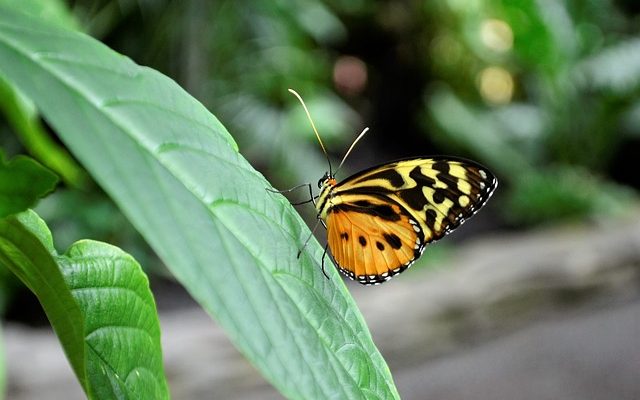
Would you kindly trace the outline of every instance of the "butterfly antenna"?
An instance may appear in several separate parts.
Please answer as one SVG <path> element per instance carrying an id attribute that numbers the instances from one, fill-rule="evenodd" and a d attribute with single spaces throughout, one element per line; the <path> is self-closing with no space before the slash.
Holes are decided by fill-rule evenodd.
<path id="1" fill-rule="evenodd" d="M 330 176 L 333 176 L 331 164 L 330 159 L 317 130 L 306 105 L 301 96 L 294 90 L 289 88 L 288 91 L 298 98 L 304 109 L 309 120 L 313 130 L 327 159 L 329 167 L 329 172 Z"/>
<path id="2" fill-rule="evenodd" d="M 340 164 L 336 172 L 341 168 L 348 156 L 355 146 L 360 139 L 368 132 L 369 128 L 367 126 L 359 135 L 354 141 L 350 147 L 347 151 Z"/>

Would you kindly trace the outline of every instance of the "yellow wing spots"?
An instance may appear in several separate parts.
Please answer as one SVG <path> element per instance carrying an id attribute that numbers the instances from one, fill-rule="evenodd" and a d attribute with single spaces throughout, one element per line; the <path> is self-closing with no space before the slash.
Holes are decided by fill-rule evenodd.
<path id="1" fill-rule="evenodd" d="M 420 167 L 420 171 L 423 176 L 430 178 L 436 181 L 436 183 L 441 182 L 437 177 L 438 171 L 432 169 L 430 165 L 421 165 Z M 446 187 L 446 185 L 443 186 Z"/>
<path id="2" fill-rule="evenodd" d="M 466 179 L 467 175 L 467 169 L 464 167 L 458 162 L 450 162 L 449 165 L 449 174 L 457 178 L 464 179 Z"/>
<path id="3" fill-rule="evenodd" d="M 428 231 L 434 231 L 438 237 L 446 226 L 457 219 L 459 215 L 451 213 L 455 206 L 459 206 L 463 208 L 467 207 L 470 203 L 469 197 L 465 195 L 458 196 L 454 191 L 447 191 L 445 196 L 434 189 L 424 186 L 422 190 L 425 200 L 424 206 L 422 211 L 419 215 L 421 220 L 425 221 L 427 226 L 423 226 L 423 230 Z M 452 199 L 450 196 L 454 196 Z"/>
<path id="4" fill-rule="evenodd" d="M 437 179 L 435 184 L 434 187 L 434 188 L 439 189 L 445 189 L 449 188 L 448 184 L 443 181 L 439 179 Z"/>
<path id="5" fill-rule="evenodd" d="M 433 203 L 434 201 L 435 189 L 431 187 L 427 186 L 423 186 L 425 187 L 422 187 L 422 192 L 425 197 L 429 202 Z"/>
<path id="6" fill-rule="evenodd" d="M 465 195 L 461 195 L 458 199 L 458 202 L 460 206 L 465 208 L 469 205 L 470 201 L 469 197 Z"/>
<path id="7" fill-rule="evenodd" d="M 471 184 L 467 181 L 465 180 L 459 179 L 457 183 L 457 188 L 459 191 L 468 195 L 472 193 L 472 188 Z"/>
<path id="8" fill-rule="evenodd" d="M 426 201 L 425 205 L 423 209 L 427 209 L 429 204 L 438 205 L 434 208 L 437 212 L 440 209 L 447 211 L 451 208 L 454 204 L 453 200 L 448 197 L 451 194 L 443 194 L 443 192 L 439 192 L 429 187 L 424 186 L 422 189 L 423 194 L 425 197 Z M 445 187 L 441 189 L 446 189 Z"/>

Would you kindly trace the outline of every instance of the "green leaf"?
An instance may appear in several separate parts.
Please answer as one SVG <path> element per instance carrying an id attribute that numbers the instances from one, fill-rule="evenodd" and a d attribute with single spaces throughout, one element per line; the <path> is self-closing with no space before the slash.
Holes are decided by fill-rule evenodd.
<path id="1" fill-rule="evenodd" d="M 82 329 L 83 321 L 80 309 L 70 292 L 58 267 L 51 253 L 53 249 L 52 239 L 44 222 L 35 216 L 34 212 L 28 212 L 0 220 L 0 262 L 16 275 L 38 298 L 53 327 L 74 370 L 84 388 L 86 384 L 85 372 L 82 367 L 84 358 L 84 350 Z"/>
<path id="2" fill-rule="evenodd" d="M 300 258 L 295 257 L 310 231 L 283 196 L 267 192 L 268 182 L 239 155 L 233 139 L 215 117 L 171 80 L 155 71 L 137 65 L 85 35 L 62 30 L 8 10 L 0 13 L 0 72 L 32 98 L 65 143 L 104 189 L 109 193 L 189 292 L 227 331 L 235 344 L 286 397 L 294 398 L 399 398 L 389 370 L 373 342 L 362 317 L 336 271 L 328 265 L 329 280 L 320 271 L 321 248 L 315 240 L 311 241 Z"/>
<path id="3" fill-rule="evenodd" d="M 103 243 L 86 240 L 75 243 L 64 255 L 58 256 L 55 252 L 50 232 L 43 221 L 34 212 L 30 211 L 0 220 L 0 262 L 8 266 L 38 298 L 46 313 L 80 382 L 89 398 L 104 399 L 125 399 L 129 398 L 164 399 L 169 397 L 162 366 L 159 325 L 155 305 L 146 276 L 132 257 L 117 248 Z"/>
<path id="4" fill-rule="evenodd" d="M 116 398 L 135 399 L 165 399 L 169 397 L 163 373 L 159 323 L 154 300 L 149 288 L 148 280 L 140 266 L 132 257 L 116 247 L 96 241 L 84 240 L 74 244 L 62 257 L 57 258 L 67 283 L 84 316 L 86 352 L 86 370 L 92 393 L 96 399 Z"/>
<path id="5" fill-rule="evenodd" d="M 37 200 L 53 190 L 58 180 L 55 174 L 28 157 L 18 156 L 7 163 L 0 151 L 0 218 L 25 210 L 35 204 Z"/>
<path id="6" fill-rule="evenodd" d="M 64 1 L 60 0 L 0 0 L 0 6 L 5 6 L 22 12 L 30 15 L 37 16 L 51 23 L 61 27 L 72 29 L 79 29 L 80 27 L 73 14 L 69 12 Z"/>

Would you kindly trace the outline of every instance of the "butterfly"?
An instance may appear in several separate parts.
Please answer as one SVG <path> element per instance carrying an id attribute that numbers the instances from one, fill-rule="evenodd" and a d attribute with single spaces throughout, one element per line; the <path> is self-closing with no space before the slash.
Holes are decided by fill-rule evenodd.
<path id="1" fill-rule="evenodd" d="M 447 235 L 476 213 L 487 201 L 497 187 L 497 179 L 487 168 L 475 162 L 458 157 L 435 156 L 402 159 L 375 166 L 359 172 L 338 182 L 329 162 L 329 171 L 318 181 L 319 195 L 311 198 L 315 205 L 318 219 L 327 228 L 327 245 L 338 268 L 344 275 L 362 284 L 373 285 L 383 283 L 410 267 L 424 252 L 426 245 Z M 301 102 L 325 154 L 329 158 L 302 98 L 293 90 L 289 89 Z M 365 129 L 353 143 L 342 160 L 339 169 L 355 145 L 369 129 Z"/>

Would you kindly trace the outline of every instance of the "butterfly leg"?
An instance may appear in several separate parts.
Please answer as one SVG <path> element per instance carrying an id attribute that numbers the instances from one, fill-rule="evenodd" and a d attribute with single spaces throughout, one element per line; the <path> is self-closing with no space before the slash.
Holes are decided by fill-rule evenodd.
<path id="1" fill-rule="evenodd" d="M 290 203 L 295 206 L 300 205 L 307 204 L 311 202 L 315 205 L 315 200 L 320 196 L 315 196 L 307 200 L 303 201 L 294 203 Z"/>
<path id="2" fill-rule="evenodd" d="M 303 245 L 299 250 L 296 258 L 298 258 L 300 257 L 302 252 L 306 247 L 308 243 L 314 235 L 314 233 L 318 226 L 321 220 L 319 219 L 318 219 L 312 230 L 310 234 L 305 241 Z"/>
<path id="3" fill-rule="evenodd" d="M 325 266 L 325 259 L 327 254 L 328 244 L 326 244 L 324 248 L 321 264 L 322 271 L 324 275 L 328 280 L 329 278 L 325 270 L 324 264 Z"/>
<path id="4" fill-rule="evenodd" d="M 310 183 L 304 183 L 285 190 L 278 190 L 267 188 L 265 189 L 270 192 L 282 194 L 291 192 L 298 189 L 306 186 L 308 188 L 310 199 L 301 202 L 291 203 L 293 205 L 299 205 L 306 204 L 312 201 L 315 206 L 315 199 L 319 196 L 314 196 L 312 191 L 312 187 Z"/>

